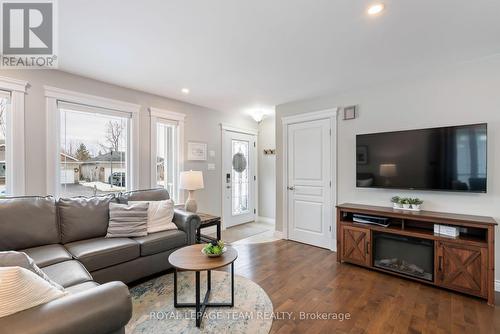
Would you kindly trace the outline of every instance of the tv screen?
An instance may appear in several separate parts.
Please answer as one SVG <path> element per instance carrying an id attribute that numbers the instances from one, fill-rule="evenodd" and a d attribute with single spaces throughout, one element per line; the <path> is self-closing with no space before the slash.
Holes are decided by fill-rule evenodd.
<path id="1" fill-rule="evenodd" d="M 356 144 L 357 187 L 406 189 L 473 192 L 487 192 L 487 124 L 469 125 L 391 132 L 356 135 Z"/>

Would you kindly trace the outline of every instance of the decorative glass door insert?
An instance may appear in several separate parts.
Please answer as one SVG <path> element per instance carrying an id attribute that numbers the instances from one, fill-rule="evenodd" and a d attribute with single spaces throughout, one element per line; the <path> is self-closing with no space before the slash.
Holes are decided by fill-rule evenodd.
<path id="1" fill-rule="evenodd" d="M 239 215 L 249 213 L 249 174 L 248 170 L 249 162 L 249 141 L 235 140 L 234 138 L 232 141 L 232 215 Z"/>

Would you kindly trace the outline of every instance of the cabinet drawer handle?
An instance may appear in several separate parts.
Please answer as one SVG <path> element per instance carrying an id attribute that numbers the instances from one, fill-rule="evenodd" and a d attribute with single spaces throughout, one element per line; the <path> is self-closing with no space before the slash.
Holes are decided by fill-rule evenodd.
<path id="1" fill-rule="evenodd" d="M 366 246 L 366 254 L 370 254 L 369 247 L 370 247 L 370 243 L 371 242 L 367 241 Z"/>

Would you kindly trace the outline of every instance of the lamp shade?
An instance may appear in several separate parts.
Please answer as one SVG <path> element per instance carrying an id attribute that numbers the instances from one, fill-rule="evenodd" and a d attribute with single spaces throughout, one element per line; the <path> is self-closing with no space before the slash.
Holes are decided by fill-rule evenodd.
<path id="1" fill-rule="evenodd" d="M 195 190 L 202 189 L 204 188 L 203 175 L 201 171 L 195 171 L 189 170 L 191 171 L 184 171 L 180 173 L 180 187 L 181 189 L 190 190 Z"/>
<path id="2" fill-rule="evenodd" d="M 397 176 L 397 165 L 395 164 L 381 164 L 380 167 L 379 172 L 382 177 L 393 177 Z"/>

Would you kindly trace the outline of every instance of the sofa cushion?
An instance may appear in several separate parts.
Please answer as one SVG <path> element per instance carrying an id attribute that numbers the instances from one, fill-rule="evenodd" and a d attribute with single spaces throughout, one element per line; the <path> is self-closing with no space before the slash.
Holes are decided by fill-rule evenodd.
<path id="1" fill-rule="evenodd" d="M 84 197 L 70 198 L 60 198 L 57 204 L 59 211 L 62 241 L 63 244 L 75 241 L 105 236 L 107 231 L 109 219 L 109 203 L 115 200 L 114 195 L 108 195 L 88 198 Z"/>
<path id="2" fill-rule="evenodd" d="M 69 287 L 65 289 L 69 294 L 74 294 L 82 292 L 96 287 L 100 285 L 99 284 L 93 281 L 90 281 L 86 282 L 74 285 Z"/>
<path id="3" fill-rule="evenodd" d="M 170 231 L 165 231 L 149 234 L 143 237 L 133 238 L 140 244 L 141 252 L 141 256 L 145 256 L 155 254 L 169 250 L 184 246 L 187 244 L 187 237 L 185 232 L 177 230 L 168 230 Z"/>
<path id="4" fill-rule="evenodd" d="M 143 190 L 132 191 L 120 194 L 118 198 L 119 203 L 125 204 L 129 201 L 157 201 L 170 199 L 169 193 L 166 189 L 160 188 L 155 189 Z"/>
<path id="5" fill-rule="evenodd" d="M 84 240 L 71 243 L 64 245 L 73 256 L 76 259 L 83 263 L 88 270 L 92 272 L 92 271 L 115 265 L 120 263 L 132 260 L 140 256 L 140 245 L 135 241 L 128 238 L 93 238 L 95 239 Z"/>
<path id="6" fill-rule="evenodd" d="M 84 266 L 79 262 L 74 260 L 70 260 L 48 266 L 43 268 L 43 272 L 50 278 L 57 283 L 65 288 L 68 287 L 85 282 L 92 281 L 92 277 Z"/>
<path id="7" fill-rule="evenodd" d="M 72 259 L 71 255 L 62 245 L 58 244 L 51 244 L 53 245 L 48 245 L 25 249 L 20 251 L 25 253 L 34 260 L 38 267 L 43 267 Z"/>
<path id="8" fill-rule="evenodd" d="M 49 244 L 56 244 L 60 242 L 60 238 L 58 226 L 55 201 L 53 197 L 20 197 L 16 198 L 8 198 L 0 199 L 0 251 L 17 250 Z"/>

